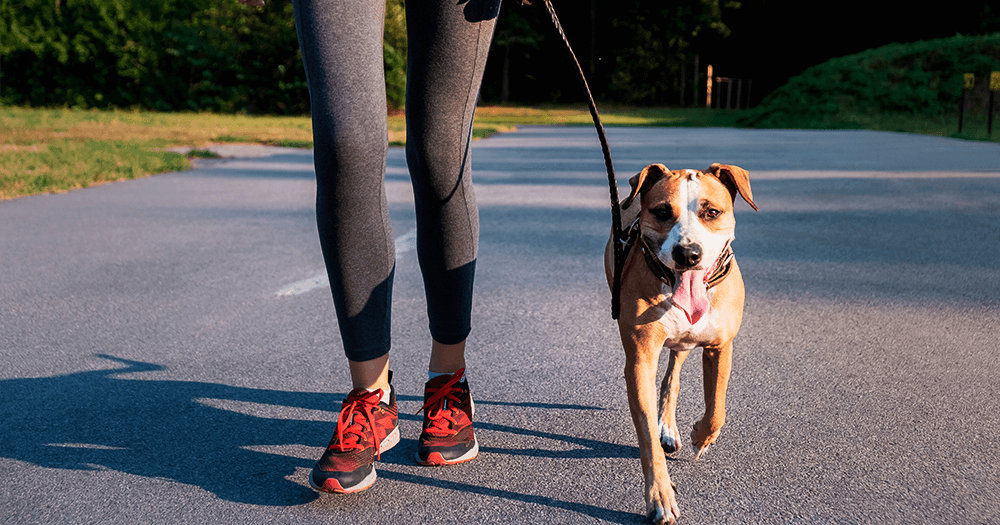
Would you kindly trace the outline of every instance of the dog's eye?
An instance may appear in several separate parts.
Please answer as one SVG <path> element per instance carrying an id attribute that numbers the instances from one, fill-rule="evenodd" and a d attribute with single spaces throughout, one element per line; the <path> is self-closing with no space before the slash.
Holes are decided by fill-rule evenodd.
<path id="1" fill-rule="evenodd" d="M 669 220 L 672 216 L 670 209 L 665 207 L 663 208 L 654 208 L 649 211 L 656 219 L 661 220 Z"/>
<path id="2" fill-rule="evenodd" d="M 714 219 L 721 215 L 722 212 L 720 210 L 712 208 L 710 208 L 706 210 L 704 214 L 706 218 L 710 219 Z"/>

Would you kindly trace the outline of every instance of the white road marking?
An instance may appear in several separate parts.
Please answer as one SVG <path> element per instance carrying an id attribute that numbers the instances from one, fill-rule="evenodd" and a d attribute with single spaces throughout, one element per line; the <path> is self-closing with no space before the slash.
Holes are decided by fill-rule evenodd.
<path id="1" fill-rule="evenodd" d="M 325 270 L 315 276 L 288 285 L 276 292 L 275 296 L 291 296 L 300 295 L 318 288 L 330 287 L 329 278 Z M 416 230 L 411 231 L 394 240 L 396 257 L 397 261 L 404 254 L 416 249 Z"/>
<path id="2" fill-rule="evenodd" d="M 275 294 L 278 296 L 291 296 L 303 294 L 316 288 L 329 287 L 330 285 L 327 273 L 324 271 L 314 277 L 293 283 L 284 287 Z"/>
<path id="3" fill-rule="evenodd" d="M 102 450 L 129 450 L 126 448 L 97 444 L 87 443 L 51 443 L 43 445 L 45 446 L 53 447 L 72 448 Z"/>

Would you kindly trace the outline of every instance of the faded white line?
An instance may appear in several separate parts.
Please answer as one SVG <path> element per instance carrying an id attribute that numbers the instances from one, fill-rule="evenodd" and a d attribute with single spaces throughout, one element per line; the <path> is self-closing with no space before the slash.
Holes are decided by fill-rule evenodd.
<path id="1" fill-rule="evenodd" d="M 100 444 L 86 443 L 49 443 L 42 446 L 55 447 L 100 450 L 128 450 L 127 448 L 104 445 Z"/>
<path id="2" fill-rule="evenodd" d="M 299 281 L 291 284 L 284 287 L 275 294 L 278 296 L 292 296 L 302 294 L 317 288 L 326 287 L 330 286 L 328 276 L 325 271 L 312 278 Z"/>
<path id="3" fill-rule="evenodd" d="M 280 296 L 291 296 L 300 295 L 318 288 L 330 287 L 328 275 L 325 270 L 315 276 L 288 285 L 277 291 L 275 295 Z M 396 257 L 397 261 L 404 254 L 416 249 L 416 230 L 411 231 L 394 240 Z"/>
<path id="4" fill-rule="evenodd" d="M 315 458 L 321 456 L 324 451 L 324 447 L 318 447 L 302 445 L 290 445 L 250 445 L 239 447 L 245 450 L 260 453 L 285 456 L 305 460 L 315 461 Z M 305 476 L 309 474 L 309 470 L 301 469 L 305 472 Z"/>

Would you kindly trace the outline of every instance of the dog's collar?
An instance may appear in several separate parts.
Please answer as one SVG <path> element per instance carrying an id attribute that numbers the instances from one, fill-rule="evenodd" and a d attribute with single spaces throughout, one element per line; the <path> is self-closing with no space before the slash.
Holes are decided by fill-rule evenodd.
<path id="1" fill-rule="evenodd" d="M 627 257 L 633 247 L 637 244 L 651 272 L 664 283 L 673 288 L 676 281 L 673 270 L 666 266 L 655 254 L 641 234 L 641 227 L 638 217 L 620 241 L 624 244 L 623 260 Z M 731 273 L 733 260 L 735 256 L 730 244 L 728 243 L 715 262 L 711 271 L 706 273 L 705 280 L 706 288 L 709 289 L 719 284 Z"/>

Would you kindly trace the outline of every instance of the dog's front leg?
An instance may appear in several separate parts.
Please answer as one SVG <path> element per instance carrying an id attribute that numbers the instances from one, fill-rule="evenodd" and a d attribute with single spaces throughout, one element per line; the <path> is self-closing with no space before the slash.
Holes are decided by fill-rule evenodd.
<path id="1" fill-rule="evenodd" d="M 636 338 L 625 337 L 623 332 L 623 343 L 626 354 L 625 378 L 631 415 L 636 431 L 646 492 L 645 497 L 647 517 L 654 523 L 659 524 L 673 523 L 680 516 L 673 488 L 666 466 L 666 458 L 663 449 L 658 443 L 659 433 L 656 410 L 656 366 L 663 341 L 649 340 L 656 338 L 642 337 L 640 333 Z"/>
<path id="2" fill-rule="evenodd" d="M 731 340 L 717 347 L 706 346 L 703 351 L 705 413 L 702 419 L 695 424 L 691 434 L 692 443 L 697 452 L 695 460 L 699 459 L 711 444 L 715 442 L 720 433 L 726 417 L 725 401 L 727 388 L 731 373 L 733 345 Z"/>
<path id="3" fill-rule="evenodd" d="M 660 427 L 659 437 L 661 445 L 666 453 L 673 453 L 678 451 L 682 448 L 679 430 L 676 420 L 676 411 L 679 392 L 680 372 L 682 365 L 689 354 L 689 350 L 679 351 L 670 350 L 670 354 L 667 368 L 661 388 L 660 397 L 659 421 Z"/>

